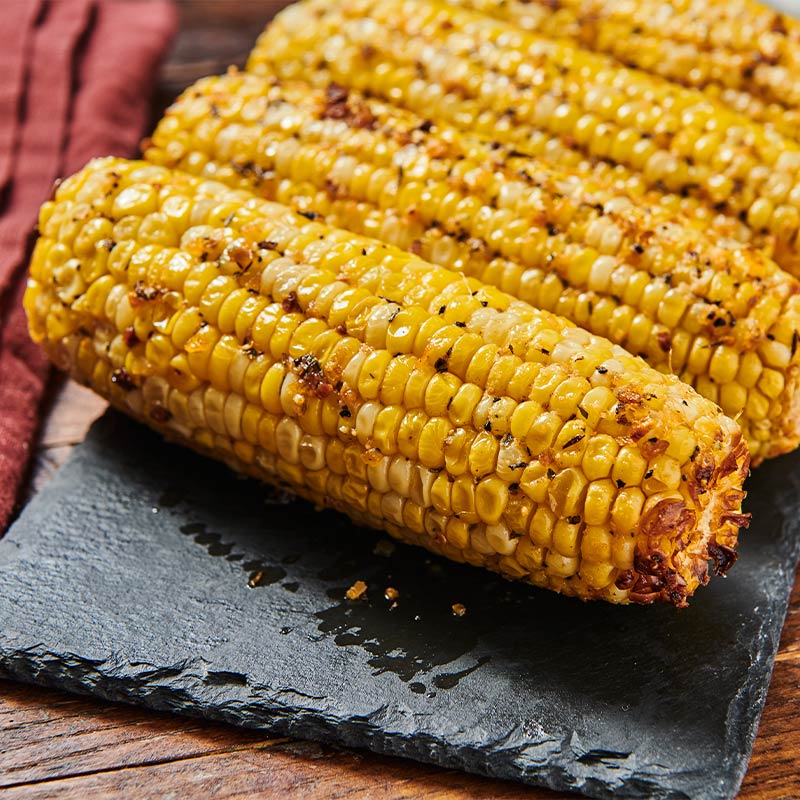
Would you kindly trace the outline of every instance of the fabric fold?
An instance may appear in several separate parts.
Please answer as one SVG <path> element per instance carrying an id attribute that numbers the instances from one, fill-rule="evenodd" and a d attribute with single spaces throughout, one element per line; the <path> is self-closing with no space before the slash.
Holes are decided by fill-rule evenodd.
<path id="1" fill-rule="evenodd" d="M 0 224 L 0 293 L 4 292 L 11 280 L 12 274 L 21 264 L 29 234 L 31 210 L 46 198 L 61 168 L 63 149 L 68 128 L 73 84 L 73 64 L 77 45 L 90 23 L 93 0 L 62 0 L 47 6 L 42 22 L 35 31 L 25 90 L 24 115 L 19 131 L 7 201 Z"/>
<path id="2" fill-rule="evenodd" d="M 139 0 L 139 2 L 102 2 L 97 8 L 95 26 L 79 65 L 79 90 L 75 99 L 73 118 L 65 159 L 64 174 L 70 174 L 81 168 L 91 158 L 100 155 L 129 156 L 137 146 L 149 121 L 149 99 L 156 71 L 177 27 L 177 10 L 172 4 L 156 0 Z M 84 124 L 91 119 L 91 125 Z"/>
<path id="3" fill-rule="evenodd" d="M 20 120 L 21 104 L 24 88 L 29 51 L 32 44 L 34 25 L 43 9 L 43 0 L 10 0 L 0 18 L 0 39 L 3 43 L 0 53 L 0 76 L 4 76 L 0 84 L 0 191 L 5 189 L 12 171 L 12 156 L 17 140 Z"/>
<path id="4" fill-rule="evenodd" d="M 5 43 L 0 59 L 0 113 L 6 112 L 0 123 L 0 191 L 5 187 L 0 224 L 0 533 L 5 530 L 13 512 L 31 453 L 50 366 L 28 336 L 25 316 L 21 306 L 29 248 L 39 207 L 51 192 L 55 178 L 76 170 L 93 156 L 132 155 L 148 121 L 149 99 L 157 67 L 176 30 L 176 10 L 167 0 L 10 0 L 0 24 Z"/>

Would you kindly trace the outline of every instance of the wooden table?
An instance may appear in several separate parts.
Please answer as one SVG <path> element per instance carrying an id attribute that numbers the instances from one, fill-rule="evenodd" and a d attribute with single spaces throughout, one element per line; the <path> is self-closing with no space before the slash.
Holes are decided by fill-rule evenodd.
<path id="1" fill-rule="evenodd" d="M 316 745 L 149 711 L 0 681 L 0 784 L 4 798 L 40 798 L 165 797 L 218 798 L 297 796 L 308 798 L 368 798 L 376 800 L 425 797 L 437 800 L 466 800 L 470 798 L 526 798 L 530 800 L 558 800 L 566 795 L 480 778 L 398 759 Z M 798 800 L 800 796 L 800 649 L 800 581 L 795 588 L 752 761 L 740 797 L 744 800 Z M 222 71 L 229 63 L 242 63 L 260 27 L 282 3 L 271 0 L 181 0 L 182 29 L 172 53 L 163 69 L 154 104 L 154 115 L 196 77 Z M 30 489 L 32 493 L 44 484 L 104 407 L 104 403 L 77 385 L 54 379 Z"/>

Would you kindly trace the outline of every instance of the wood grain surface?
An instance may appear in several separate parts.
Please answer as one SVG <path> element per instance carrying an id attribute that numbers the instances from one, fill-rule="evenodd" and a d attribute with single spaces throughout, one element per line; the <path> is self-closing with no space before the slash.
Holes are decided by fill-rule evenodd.
<path id="1" fill-rule="evenodd" d="M 48 798 L 240 798 L 299 796 L 314 799 L 333 798 L 392 800 L 423 797 L 438 800 L 469 800 L 476 798 L 563 800 L 567 795 L 477 777 L 403 760 L 278 738 L 222 725 L 177 717 L 0 680 L 0 792 L 4 798 L 30 800 Z M 153 105 L 155 118 L 180 90 L 201 75 L 222 72 L 230 63 L 242 64 L 260 28 L 283 3 L 272 0 L 181 0 L 182 30 L 163 68 Z M 800 800 L 800 583 L 795 588 L 752 761 L 740 795 L 741 800 Z M 38 491 L 105 407 L 103 402 L 83 388 L 57 377 L 53 383 L 29 491 Z"/>

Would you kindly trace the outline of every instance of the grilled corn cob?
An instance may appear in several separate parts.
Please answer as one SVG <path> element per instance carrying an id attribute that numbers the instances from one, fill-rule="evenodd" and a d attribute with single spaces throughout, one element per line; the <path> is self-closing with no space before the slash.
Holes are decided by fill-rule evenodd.
<path id="1" fill-rule="evenodd" d="M 680 0 L 667 3 L 653 0 L 560 0 L 557 4 L 546 0 L 447 0 L 455 5 L 476 10 L 516 24 L 545 36 L 569 38 L 590 49 L 609 54 L 626 64 L 688 86 L 700 88 L 736 110 L 796 138 L 800 137 L 800 25 L 793 19 L 752 0 Z"/>
<path id="2" fill-rule="evenodd" d="M 800 442 L 799 371 L 800 284 L 756 250 L 719 241 L 696 229 L 669 204 L 633 201 L 597 181 L 582 180 L 544 161 L 523 157 L 469 135 L 335 86 L 315 91 L 306 84 L 275 84 L 255 76 L 236 73 L 202 80 L 184 94 L 161 121 L 144 153 L 151 162 L 200 174 L 322 216 L 332 224 L 378 238 L 493 285 L 537 307 L 554 312 L 638 354 L 663 371 L 672 371 L 739 420 L 755 461 L 793 449 Z"/>
<path id="3" fill-rule="evenodd" d="M 92 163 L 60 186 L 54 201 L 44 204 L 25 302 L 32 333 L 57 363 L 141 421 L 230 465 L 440 554 L 575 596 L 622 603 L 664 601 L 679 605 L 706 579 L 709 558 L 722 571 L 733 559 L 749 457 L 739 429 L 715 405 L 675 378 L 661 374 L 613 344 L 490 287 L 375 240 L 326 226 L 247 193 L 140 162 L 107 159 Z"/>
<path id="4" fill-rule="evenodd" d="M 800 220 L 800 144 L 729 109 L 703 94 L 619 65 L 614 59 L 524 31 L 516 26 L 431 0 L 306 0 L 283 11 L 261 36 L 247 64 L 251 71 L 298 79 L 309 77 L 322 86 L 331 80 L 396 102 L 420 113 L 510 144 L 532 155 L 547 153 L 563 164 L 575 159 L 575 151 L 625 167 L 620 177 L 627 191 L 641 191 L 642 185 L 691 194 L 746 221 L 754 232 L 774 236 L 776 261 L 788 270 L 800 275 L 800 249 L 797 242 Z"/>

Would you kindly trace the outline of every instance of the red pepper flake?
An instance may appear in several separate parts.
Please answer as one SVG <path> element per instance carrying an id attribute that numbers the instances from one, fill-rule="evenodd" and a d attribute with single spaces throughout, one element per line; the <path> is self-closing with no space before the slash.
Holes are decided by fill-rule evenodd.
<path id="1" fill-rule="evenodd" d="M 666 331 L 662 331 L 656 334 L 656 339 L 659 346 L 662 351 L 666 353 L 670 351 L 672 347 L 672 341 L 670 333 Z"/>
<path id="2" fill-rule="evenodd" d="M 365 129 L 374 130 L 377 124 L 377 120 L 368 107 L 362 102 L 357 102 L 350 100 L 348 90 L 344 87 L 334 82 L 328 85 L 325 96 L 325 105 L 321 114 L 321 119 L 331 119 L 343 121 L 351 127 Z"/>
<path id="3" fill-rule="evenodd" d="M 123 367 L 113 372 L 110 379 L 113 384 L 125 391 L 129 391 L 135 389 L 136 385 L 131 377 Z"/>
<path id="4" fill-rule="evenodd" d="M 301 310 L 297 297 L 297 293 L 294 291 L 290 291 L 287 295 L 281 302 L 281 306 L 286 313 L 296 312 Z"/>
<path id="5" fill-rule="evenodd" d="M 322 366 L 316 357 L 311 354 L 307 354 L 294 360 L 293 364 L 298 374 L 298 378 L 301 384 L 319 399 L 324 399 L 330 396 L 334 393 L 334 387 L 324 374 Z"/>
<path id="6" fill-rule="evenodd" d="M 150 413 L 151 418 L 158 423 L 163 424 L 167 423 L 172 417 L 172 413 L 167 409 L 160 405 L 154 405 L 151 410 Z"/>
<path id="7" fill-rule="evenodd" d="M 347 101 L 348 97 L 348 92 L 347 88 L 335 82 L 332 82 L 327 85 L 325 96 L 328 103 L 337 104 Z"/>
<path id="8" fill-rule="evenodd" d="M 325 180 L 324 188 L 326 193 L 330 200 L 336 200 L 343 193 L 341 187 L 336 182 L 329 178 Z"/>
<path id="9" fill-rule="evenodd" d="M 136 346 L 140 341 L 133 327 L 129 325 L 125 330 L 123 334 L 123 340 L 126 347 L 132 348 Z"/>
<path id="10" fill-rule="evenodd" d="M 159 287 L 153 286 L 148 286 L 144 281 L 138 280 L 134 286 L 131 298 L 131 305 L 136 306 L 145 303 L 155 301 L 163 294 L 165 290 Z"/>

